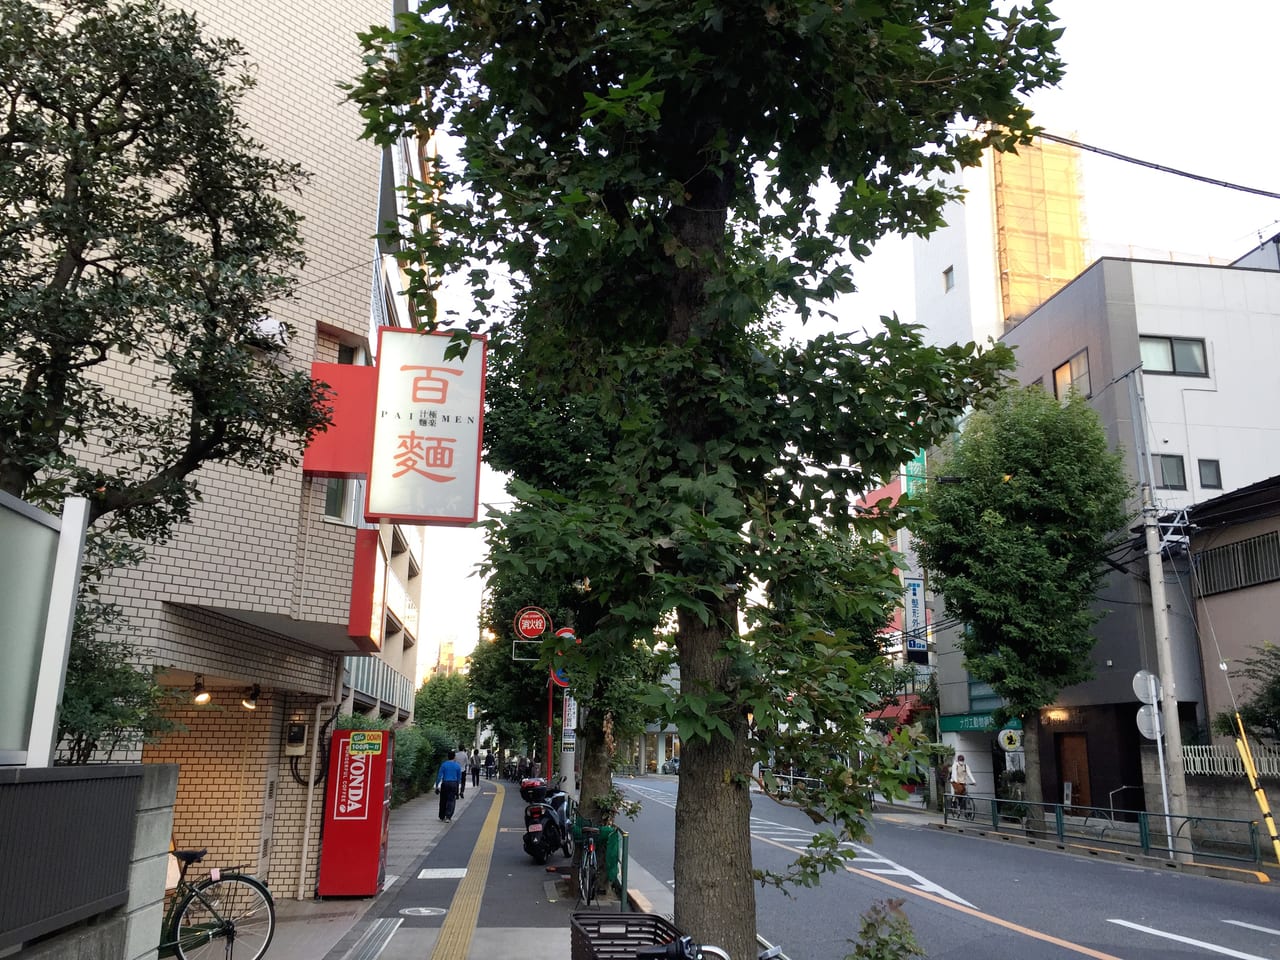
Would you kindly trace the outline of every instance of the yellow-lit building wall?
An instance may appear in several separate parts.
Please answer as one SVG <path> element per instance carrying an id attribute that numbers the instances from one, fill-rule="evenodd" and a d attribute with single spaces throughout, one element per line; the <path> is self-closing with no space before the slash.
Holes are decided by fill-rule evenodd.
<path id="1" fill-rule="evenodd" d="M 1043 141 L 1020 147 L 1017 154 L 993 152 L 994 208 L 997 256 L 1005 330 L 1016 324 L 1083 271 L 1086 265 L 1085 236 L 1077 150 L 1068 146 Z"/>

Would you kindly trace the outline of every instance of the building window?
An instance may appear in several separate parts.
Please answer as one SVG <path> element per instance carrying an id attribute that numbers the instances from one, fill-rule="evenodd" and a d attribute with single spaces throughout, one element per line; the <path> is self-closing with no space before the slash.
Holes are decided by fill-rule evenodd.
<path id="1" fill-rule="evenodd" d="M 1164 489 L 1186 490 L 1186 481 L 1183 457 L 1179 455 L 1158 454 L 1154 458 L 1157 475 L 1157 487 Z"/>
<path id="2" fill-rule="evenodd" d="M 1280 580 L 1280 532 L 1273 531 L 1257 537 L 1207 550 L 1197 556 L 1194 567 L 1198 596 L 1206 596 Z"/>
<path id="3" fill-rule="evenodd" d="M 951 290 L 955 287 L 955 275 L 953 266 L 949 266 L 943 270 L 944 293 Z"/>
<path id="4" fill-rule="evenodd" d="M 338 344 L 338 363 L 348 365 L 355 364 L 357 357 L 357 347 L 346 344 Z"/>
<path id="5" fill-rule="evenodd" d="M 1084 397 L 1091 396 L 1091 390 L 1087 350 L 1082 350 L 1065 363 L 1054 369 L 1054 378 L 1055 396 L 1062 401 L 1066 400 L 1070 392 L 1074 389 Z"/>
<path id="6" fill-rule="evenodd" d="M 328 478 L 326 484 L 324 519 L 353 525 L 358 514 L 357 501 L 362 495 L 361 484 L 356 480 L 337 478 Z"/>
<path id="7" fill-rule="evenodd" d="M 1216 460 L 1201 459 L 1197 461 L 1201 488 L 1208 489 L 1222 489 L 1220 462 Z"/>
<path id="8" fill-rule="evenodd" d="M 1207 376 L 1205 340 L 1200 339 L 1142 336 L 1139 341 L 1143 370 L 1148 373 L 1190 376 Z"/>

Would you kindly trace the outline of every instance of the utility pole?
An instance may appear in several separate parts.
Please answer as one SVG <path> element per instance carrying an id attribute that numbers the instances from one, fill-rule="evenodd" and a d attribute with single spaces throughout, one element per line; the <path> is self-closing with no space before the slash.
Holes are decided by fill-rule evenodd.
<path id="1" fill-rule="evenodd" d="M 1158 511 L 1153 499 L 1154 467 L 1146 434 L 1145 400 L 1142 394 L 1140 365 L 1122 375 L 1128 382 L 1142 503 L 1143 522 L 1158 671 L 1161 683 L 1160 708 L 1164 739 L 1168 789 L 1168 814 L 1173 815 L 1176 834 L 1172 847 L 1178 860 L 1188 860 L 1191 854 L 1190 838 L 1184 830 L 1188 823 L 1187 797 L 1180 724 L 1178 712 L 1174 661 L 1170 636 Z"/>

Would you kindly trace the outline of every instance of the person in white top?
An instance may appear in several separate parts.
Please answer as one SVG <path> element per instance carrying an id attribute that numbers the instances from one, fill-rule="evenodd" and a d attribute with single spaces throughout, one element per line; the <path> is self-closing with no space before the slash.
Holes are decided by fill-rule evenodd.
<path id="1" fill-rule="evenodd" d="M 976 780 L 973 775 L 971 770 L 963 755 L 957 755 L 952 765 L 950 777 L 954 795 L 961 796 L 966 795 L 968 785 L 976 784 Z"/>
<path id="2" fill-rule="evenodd" d="M 464 746 L 460 744 L 458 749 L 453 757 L 463 772 L 463 775 L 459 784 L 458 796 L 460 800 L 464 796 L 466 781 L 466 774 L 469 764 L 469 755 Z"/>

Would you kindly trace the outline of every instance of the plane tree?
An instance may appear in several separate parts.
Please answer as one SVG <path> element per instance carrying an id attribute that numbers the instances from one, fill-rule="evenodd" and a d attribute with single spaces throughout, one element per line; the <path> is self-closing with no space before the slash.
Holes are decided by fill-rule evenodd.
<path id="1" fill-rule="evenodd" d="M 520 352 L 519 384 L 555 408 L 588 398 L 609 455 L 574 464 L 585 474 L 572 498 L 517 479 L 511 487 L 522 508 L 494 521 L 502 540 L 519 548 L 496 558 L 538 573 L 575 558 L 607 613 L 596 626 L 630 638 L 671 617 L 682 688 L 664 701 L 683 738 L 676 840 L 677 925 L 739 957 L 754 953 L 755 906 L 749 823 L 749 774 L 768 736 L 807 727 L 834 774 L 810 809 L 834 817 L 844 837 L 864 829 L 863 774 L 897 775 L 884 750 L 861 739 L 866 667 L 843 648 L 841 635 L 805 613 L 760 617 L 745 636 L 740 621 L 752 585 L 822 577 L 856 605 L 864 576 L 883 584 L 887 557 L 869 558 L 852 578 L 829 576 L 821 532 L 901 521 L 892 508 L 864 517 L 853 505 L 920 447 L 942 439 L 964 407 L 991 394 L 1011 360 L 1006 350 L 925 346 L 917 330 L 885 317 L 866 334 L 826 334 L 802 344 L 784 342 L 770 312 L 784 306 L 803 320 L 854 285 L 851 263 L 887 232 L 928 233 L 955 192 L 937 178 L 978 162 L 985 147 L 1012 148 L 1032 129 L 1022 96 L 1060 78 L 1053 19 L 1042 1 L 1015 6 L 909 0 L 874 5 L 823 0 L 668 0 L 538 3 L 462 0 L 432 3 L 366 35 L 366 72 L 350 86 L 373 138 L 389 144 L 405 133 L 447 132 L 458 146 L 456 163 L 443 162 L 407 193 L 401 240 L 421 314 L 432 323 L 479 327 L 497 318 L 494 347 Z M 464 315 L 437 312 L 434 285 L 446 274 L 471 285 Z M 512 314 L 492 314 L 499 282 L 513 285 Z M 818 850 L 833 867 L 836 835 L 827 833 Z"/>

